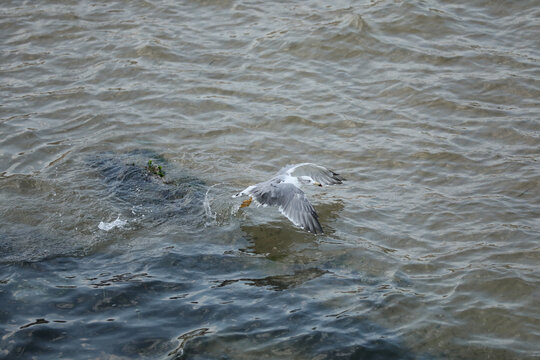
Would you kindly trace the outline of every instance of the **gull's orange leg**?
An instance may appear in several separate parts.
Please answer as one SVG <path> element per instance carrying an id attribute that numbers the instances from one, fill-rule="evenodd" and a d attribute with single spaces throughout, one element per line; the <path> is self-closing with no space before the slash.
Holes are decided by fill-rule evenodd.
<path id="1" fill-rule="evenodd" d="M 252 200 L 253 200 L 251 196 L 250 198 L 242 202 L 242 205 L 241 203 L 240 208 L 247 207 L 251 204 Z"/>

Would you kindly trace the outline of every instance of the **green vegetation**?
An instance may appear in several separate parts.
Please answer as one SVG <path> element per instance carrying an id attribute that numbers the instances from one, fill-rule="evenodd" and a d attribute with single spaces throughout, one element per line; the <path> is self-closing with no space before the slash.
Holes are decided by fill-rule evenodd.
<path id="1" fill-rule="evenodd" d="M 163 170 L 161 165 L 154 165 L 152 161 L 153 160 L 149 160 L 147 165 L 147 169 L 150 173 L 158 176 L 162 178 L 165 176 L 165 172 Z"/>

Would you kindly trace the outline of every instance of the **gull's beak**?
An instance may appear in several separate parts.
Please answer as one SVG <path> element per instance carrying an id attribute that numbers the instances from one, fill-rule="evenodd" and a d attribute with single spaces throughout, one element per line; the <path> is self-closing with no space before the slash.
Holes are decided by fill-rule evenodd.
<path id="1" fill-rule="evenodd" d="M 318 182 L 313 182 L 313 186 L 314 185 L 321 187 L 322 187 L 322 184 Z"/>

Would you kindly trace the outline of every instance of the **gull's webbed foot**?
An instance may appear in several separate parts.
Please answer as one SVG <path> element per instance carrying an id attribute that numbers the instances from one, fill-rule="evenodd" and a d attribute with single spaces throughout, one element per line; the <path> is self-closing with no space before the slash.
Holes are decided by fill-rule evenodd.
<path id="1" fill-rule="evenodd" d="M 251 196 L 250 198 L 242 202 L 242 205 L 241 203 L 240 208 L 247 207 L 251 204 L 252 200 L 253 200 Z"/>

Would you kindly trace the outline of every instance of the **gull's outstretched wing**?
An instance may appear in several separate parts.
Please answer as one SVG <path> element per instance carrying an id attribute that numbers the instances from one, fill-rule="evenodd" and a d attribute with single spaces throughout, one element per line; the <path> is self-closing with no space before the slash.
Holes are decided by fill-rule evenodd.
<path id="1" fill-rule="evenodd" d="M 318 216 L 313 207 L 305 196 L 304 192 L 297 187 L 290 183 L 273 181 L 269 181 L 257 184 L 245 190 L 245 194 L 252 196 L 257 203 L 264 206 L 277 206 L 282 214 L 286 216 L 293 224 L 315 234 L 322 234 L 323 230 L 318 220 Z"/>
<path id="2" fill-rule="evenodd" d="M 322 166 L 310 163 L 301 163 L 303 164 L 290 165 L 285 167 L 278 172 L 282 174 L 287 174 L 294 177 L 302 176 L 306 176 L 311 177 L 314 181 L 318 182 L 323 185 L 328 185 L 341 184 L 345 179 L 338 174 Z"/>

